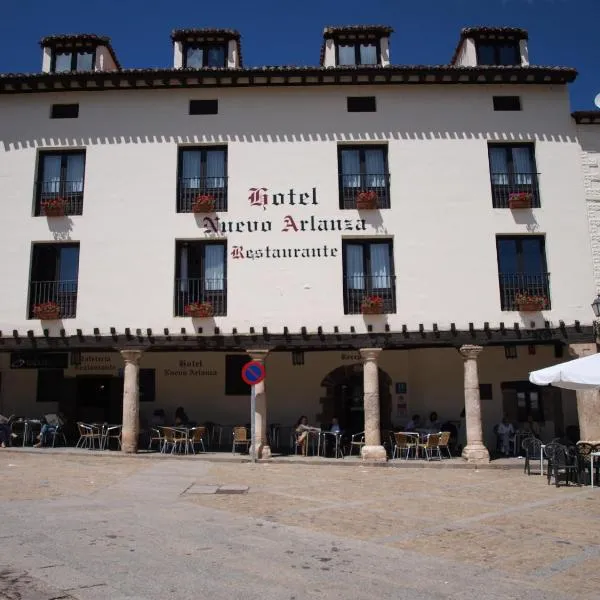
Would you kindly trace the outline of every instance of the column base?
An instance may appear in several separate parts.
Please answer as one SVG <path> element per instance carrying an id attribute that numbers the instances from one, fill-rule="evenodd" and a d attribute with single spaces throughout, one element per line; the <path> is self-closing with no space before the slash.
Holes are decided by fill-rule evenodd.
<path id="1" fill-rule="evenodd" d="M 264 460 L 272 458 L 272 453 L 269 445 L 263 444 L 259 444 L 256 455 L 257 460 Z M 252 456 L 253 447 L 250 444 L 249 451 L 249 455 Z"/>
<path id="2" fill-rule="evenodd" d="M 490 462 L 489 453 L 487 449 L 482 443 L 478 445 L 468 445 L 463 449 L 462 453 L 462 457 L 470 463 L 477 463 L 481 464 Z"/>
<path id="3" fill-rule="evenodd" d="M 387 461 L 387 455 L 386 451 L 383 446 L 379 445 L 374 445 L 372 446 L 366 445 L 361 448 L 361 455 L 362 459 L 366 461 L 383 462 Z"/>
<path id="4" fill-rule="evenodd" d="M 578 443 L 582 443 L 594 445 L 600 445 L 600 440 L 579 440 Z"/>
<path id="5" fill-rule="evenodd" d="M 122 432 L 121 449 L 122 453 L 137 453 L 138 449 L 138 435 L 136 431 L 131 433 L 124 431 Z"/>

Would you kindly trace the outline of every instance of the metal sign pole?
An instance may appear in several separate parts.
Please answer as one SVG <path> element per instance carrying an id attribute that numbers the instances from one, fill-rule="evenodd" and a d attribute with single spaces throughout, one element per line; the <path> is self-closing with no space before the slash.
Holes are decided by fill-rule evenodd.
<path id="1" fill-rule="evenodd" d="M 251 388 L 251 459 L 254 464 L 256 461 L 257 450 L 256 447 L 256 420 L 255 416 L 256 408 L 256 398 L 255 385 L 252 385 Z"/>

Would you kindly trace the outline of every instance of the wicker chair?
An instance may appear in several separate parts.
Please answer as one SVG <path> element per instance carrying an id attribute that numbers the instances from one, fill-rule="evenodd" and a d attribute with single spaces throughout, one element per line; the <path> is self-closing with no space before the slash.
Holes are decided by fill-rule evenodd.
<path id="1" fill-rule="evenodd" d="M 204 438 L 207 433 L 207 428 L 203 426 L 199 426 L 194 428 L 190 430 L 190 435 L 187 442 L 193 453 L 195 454 L 195 445 L 201 446 L 202 452 L 205 452 Z"/>
<path id="2" fill-rule="evenodd" d="M 406 450 L 406 456 L 405 458 L 407 461 L 410 456 L 411 451 L 413 451 L 416 458 L 417 444 L 412 436 L 409 436 L 402 432 L 394 432 L 394 445 L 392 457 L 394 460 L 399 454 L 399 458 L 402 458 L 402 452 Z"/>
<path id="3" fill-rule="evenodd" d="M 434 454 L 437 454 L 438 459 L 441 460 L 442 459 L 439 446 L 440 434 L 428 434 L 425 443 L 419 443 L 419 447 L 423 452 L 427 460 L 431 460 Z"/>
<path id="4" fill-rule="evenodd" d="M 451 432 L 447 431 L 442 431 L 440 435 L 438 446 L 440 452 L 440 456 L 443 457 L 443 453 L 440 451 L 445 450 L 448 458 L 452 458 L 452 455 L 449 446 L 451 436 Z"/>
<path id="5" fill-rule="evenodd" d="M 235 454 L 236 446 L 242 446 L 246 448 L 246 451 L 248 451 L 251 443 L 251 441 L 248 436 L 248 432 L 246 427 L 241 426 L 237 426 L 233 428 L 233 432 L 232 439 L 233 437 L 232 449 L 232 453 Z"/>

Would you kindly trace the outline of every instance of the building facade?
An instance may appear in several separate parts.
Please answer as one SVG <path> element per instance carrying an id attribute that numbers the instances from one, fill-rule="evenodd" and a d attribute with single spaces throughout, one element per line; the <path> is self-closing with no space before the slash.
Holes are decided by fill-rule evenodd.
<path id="1" fill-rule="evenodd" d="M 257 391 L 257 441 L 269 456 L 267 430 L 270 423 L 290 425 L 302 414 L 318 425 L 337 416 L 348 431 L 366 430 L 365 458 L 382 458 L 381 430 L 402 426 L 412 414 L 436 411 L 444 421 L 458 421 L 464 408 L 469 439 L 464 456 L 486 461 L 495 426 L 505 414 L 518 424 L 532 417 L 549 439 L 578 423 L 574 394 L 528 385 L 528 371 L 557 362 L 594 340 L 590 307 L 594 283 L 578 125 L 570 116 L 567 86 L 576 76 L 574 69 L 530 65 L 527 33 L 519 29 L 465 28 L 449 65 L 409 67 L 391 61 L 390 27 L 326 27 L 319 67 L 243 67 L 240 34 L 230 30 L 182 30 L 174 32 L 172 69 L 123 69 L 108 39 L 92 35 L 44 38 L 42 73 L 0 75 L 0 201 L 4 211 L 0 272 L 5 283 L 0 312 L 0 412 L 30 415 L 60 409 L 73 420 L 117 420 L 123 415 L 125 449 L 136 449 L 139 411 L 143 423 L 156 408 L 184 407 L 193 419 L 235 425 L 249 421 L 248 389 L 239 378 L 242 365 L 252 357 L 266 362 L 267 378 Z"/>

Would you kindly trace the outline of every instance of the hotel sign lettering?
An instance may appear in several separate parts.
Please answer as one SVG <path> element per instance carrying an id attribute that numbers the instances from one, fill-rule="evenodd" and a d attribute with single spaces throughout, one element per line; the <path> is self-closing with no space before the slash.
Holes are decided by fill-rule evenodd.
<path id="1" fill-rule="evenodd" d="M 283 213 L 272 219 L 268 218 L 232 220 L 224 220 L 217 216 L 205 216 L 202 221 L 205 234 L 220 235 L 230 233 L 267 233 L 278 232 L 282 233 L 359 232 L 367 231 L 366 219 L 354 218 L 324 218 L 310 214 L 300 216 L 284 212 L 283 207 L 308 208 L 318 206 L 317 190 L 314 186 L 310 192 L 298 192 L 291 188 L 288 192 L 270 193 L 267 187 L 253 187 L 249 189 L 248 200 L 250 205 L 266 211 L 268 207 L 274 207 Z M 338 257 L 338 248 L 323 244 L 316 247 L 274 247 L 270 245 L 248 248 L 240 244 L 234 244 L 231 248 L 231 258 L 237 259 L 323 258 Z"/>

